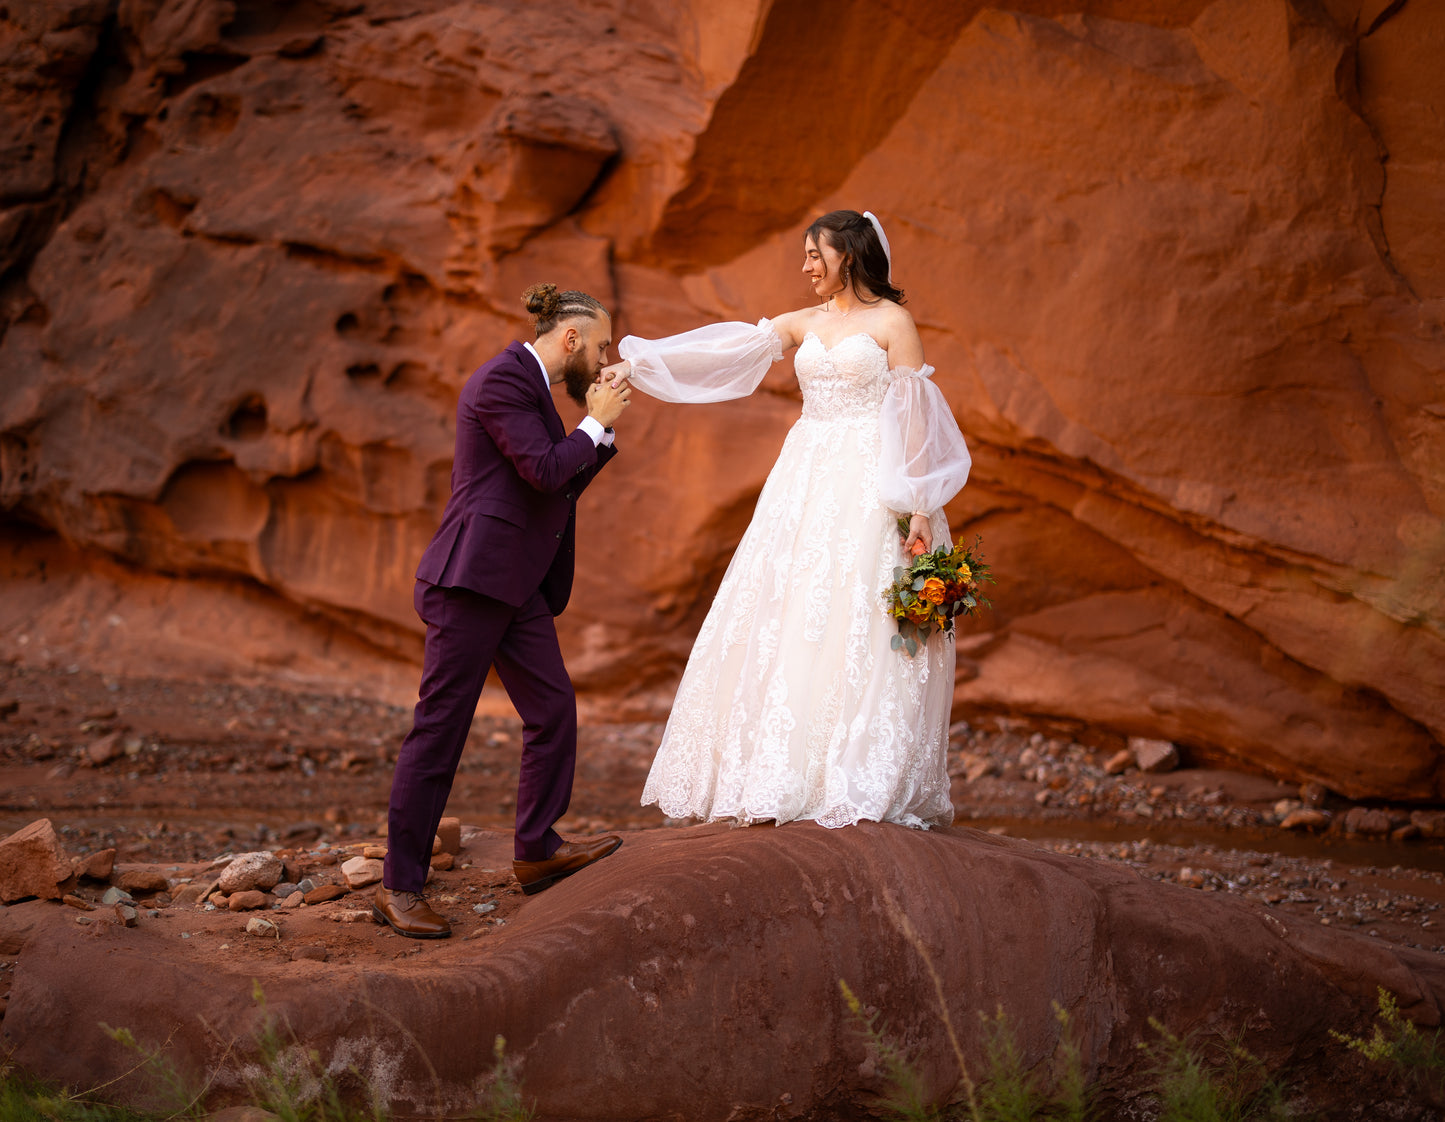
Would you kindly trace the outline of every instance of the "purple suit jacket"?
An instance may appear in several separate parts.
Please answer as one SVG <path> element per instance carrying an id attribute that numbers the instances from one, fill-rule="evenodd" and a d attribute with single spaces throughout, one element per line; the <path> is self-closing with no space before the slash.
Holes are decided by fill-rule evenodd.
<path id="1" fill-rule="evenodd" d="M 462 587 L 518 607 L 539 589 L 553 615 L 561 614 L 569 599 L 574 573 L 576 499 L 616 449 L 597 445 L 581 430 L 568 434 L 548 391 L 538 362 L 516 341 L 470 376 L 459 398 L 451 494 L 438 529 L 423 556 L 416 575 L 419 580 L 442 587 Z"/>

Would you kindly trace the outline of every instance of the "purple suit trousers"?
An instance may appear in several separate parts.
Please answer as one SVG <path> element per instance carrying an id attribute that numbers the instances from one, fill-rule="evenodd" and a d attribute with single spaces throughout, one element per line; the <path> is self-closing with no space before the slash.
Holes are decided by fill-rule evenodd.
<path id="1" fill-rule="evenodd" d="M 417 581 L 415 596 L 417 611 L 427 626 L 423 674 L 412 729 L 403 742 L 396 767 L 390 802 L 384 884 L 393 891 L 420 891 L 424 885 L 434 836 L 442 816 L 488 670 L 494 665 L 524 723 L 516 818 L 515 857 L 524 860 L 545 860 L 563 841 L 551 825 L 566 812 L 572 791 L 577 731 L 575 696 L 560 653 L 553 617 L 539 591 L 519 608 L 462 588 L 444 588 Z"/>

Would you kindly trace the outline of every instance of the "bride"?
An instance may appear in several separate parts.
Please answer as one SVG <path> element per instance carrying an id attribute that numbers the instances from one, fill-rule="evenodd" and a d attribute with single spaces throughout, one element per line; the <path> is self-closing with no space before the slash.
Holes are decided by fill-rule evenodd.
<path id="1" fill-rule="evenodd" d="M 702 403 L 746 396 L 791 347 L 804 401 L 800 418 L 789 433 L 696 640 L 643 794 L 642 805 L 656 803 L 669 817 L 780 823 L 803 818 L 834 828 L 872 819 L 923 828 L 952 822 L 946 755 L 955 663 L 953 637 L 935 633 L 913 658 L 889 646 L 896 629 L 882 598 L 908 554 L 949 542 L 943 507 L 966 482 L 971 458 L 942 393 L 931 381 L 918 331 L 892 281 L 890 247 L 875 216 L 841 209 L 818 218 L 806 231 L 803 269 L 821 303 L 757 323 L 718 323 L 657 341 L 628 336 L 618 345 L 632 385 L 666 402 Z M 899 532 L 899 516 L 909 516 L 906 540 Z"/>

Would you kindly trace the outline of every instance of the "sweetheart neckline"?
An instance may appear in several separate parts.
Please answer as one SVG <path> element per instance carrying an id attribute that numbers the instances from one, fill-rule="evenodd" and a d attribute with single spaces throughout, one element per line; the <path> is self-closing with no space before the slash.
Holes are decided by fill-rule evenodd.
<path id="1" fill-rule="evenodd" d="M 831 345 L 823 344 L 821 338 L 814 332 L 810 330 L 805 332 L 804 341 L 811 337 L 824 349 L 825 353 L 829 353 L 850 339 L 861 337 L 873 343 L 874 347 L 884 354 L 886 359 L 887 351 L 871 334 L 865 331 L 852 333 L 844 336 Z"/>

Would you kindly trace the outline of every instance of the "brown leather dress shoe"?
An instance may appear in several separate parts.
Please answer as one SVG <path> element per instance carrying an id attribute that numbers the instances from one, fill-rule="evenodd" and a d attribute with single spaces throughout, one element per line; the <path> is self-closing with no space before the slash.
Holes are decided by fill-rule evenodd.
<path id="1" fill-rule="evenodd" d="M 564 842 L 549 859 L 538 861 L 513 860 L 514 872 L 525 894 L 532 895 L 541 892 L 556 882 L 615 852 L 622 844 L 622 838 L 616 835 L 606 835 L 577 842 Z"/>
<path id="2" fill-rule="evenodd" d="M 397 892 L 378 885 L 371 914 L 375 923 L 390 925 L 397 933 L 410 938 L 447 938 L 451 933 L 450 923 L 427 905 L 422 894 L 418 892 Z"/>

